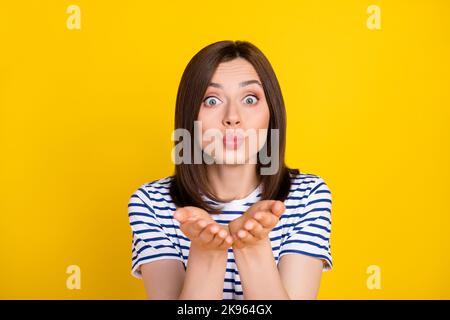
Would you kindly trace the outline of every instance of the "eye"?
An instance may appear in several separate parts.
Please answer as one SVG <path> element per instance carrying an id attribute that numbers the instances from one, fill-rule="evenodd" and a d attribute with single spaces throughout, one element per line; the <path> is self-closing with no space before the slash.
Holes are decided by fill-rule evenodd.
<path id="1" fill-rule="evenodd" d="M 204 102 L 206 106 L 214 106 L 220 103 L 222 101 L 216 97 L 210 96 L 206 98 L 202 101 Z"/>
<path id="2" fill-rule="evenodd" d="M 244 103 L 247 104 L 255 104 L 260 100 L 254 95 L 249 95 L 244 98 Z"/>

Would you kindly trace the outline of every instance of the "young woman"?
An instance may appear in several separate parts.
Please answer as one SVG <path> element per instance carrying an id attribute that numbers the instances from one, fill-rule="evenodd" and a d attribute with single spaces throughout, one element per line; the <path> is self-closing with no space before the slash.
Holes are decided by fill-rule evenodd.
<path id="1" fill-rule="evenodd" d="M 243 41 L 220 41 L 205 47 L 192 58 L 183 74 L 177 96 L 174 127 L 195 138 L 187 139 L 189 148 L 181 152 L 183 157 L 195 153 L 196 147 L 201 153 L 201 161 L 176 162 L 174 175 L 143 184 L 131 195 L 128 208 L 133 237 L 132 246 L 132 275 L 143 279 L 149 299 L 315 299 L 318 293 L 322 271 L 332 269 L 332 260 L 330 250 L 331 210 L 331 193 L 324 180 L 318 175 L 301 173 L 296 169 L 289 169 L 284 162 L 286 125 L 285 107 L 280 87 L 270 63 L 261 51 L 251 43 Z M 213 129 L 223 134 L 215 148 L 210 148 L 208 139 L 194 133 L 199 123 L 203 134 Z M 251 144 L 250 135 L 245 135 L 251 130 L 268 133 L 256 141 L 256 149 L 242 147 Z M 263 174 L 273 163 L 278 164 L 271 173 Z M 263 150 L 272 162 L 261 161 Z M 273 151 L 273 146 L 278 146 L 278 150 Z"/>

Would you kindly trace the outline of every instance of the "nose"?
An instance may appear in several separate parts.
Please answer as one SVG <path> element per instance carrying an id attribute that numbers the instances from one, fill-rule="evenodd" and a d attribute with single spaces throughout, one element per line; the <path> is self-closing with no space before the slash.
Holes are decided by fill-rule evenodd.
<path id="1" fill-rule="evenodd" d="M 224 125 L 228 127 L 238 126 L 240 123 L 240 121 L 235 119 L 228 119 L 224 121 Z"/>
<path id="2" fill-rule="evenodd" d="M 238 112 L 235 107 L 231 106 L 229 106 L 225 115 L 222 122 L 225 127 L 232 127 L 239 126 L 241 122 L 240 116 Z"/>

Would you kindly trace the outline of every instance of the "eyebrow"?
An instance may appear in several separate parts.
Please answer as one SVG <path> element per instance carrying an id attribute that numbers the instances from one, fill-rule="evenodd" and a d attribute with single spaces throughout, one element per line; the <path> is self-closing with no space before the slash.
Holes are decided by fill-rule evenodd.
<path id="1" fill-rule="evenodd" d="M 242 87 L 255 83 L 262 87 L 261 83 L 259 81 L 255 80 L 246 80 L 248 81 L 244 81 L 240 83 L 239 82 L 239 87 Z M 209 86 L 220 88 L 224 89 L 222 85 L 217 83 L 212 82 L 208 84 L 210 85 Z"/>

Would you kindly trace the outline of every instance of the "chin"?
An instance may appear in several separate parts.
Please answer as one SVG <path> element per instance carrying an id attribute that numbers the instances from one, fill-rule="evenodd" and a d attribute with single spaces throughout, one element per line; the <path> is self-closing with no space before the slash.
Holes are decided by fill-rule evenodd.
<path id="1" fill-rule="evenodd" d="M 220 158 L 222 164 L 237 165 L 244 164 L 248 163 L 248 157 L 244 154 L 246 153 L 232 151 L 228 151 L 223 155 L 225 156 Z"/>

